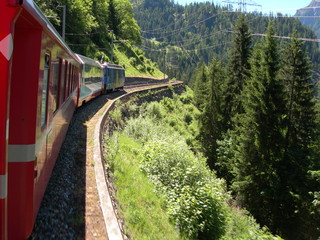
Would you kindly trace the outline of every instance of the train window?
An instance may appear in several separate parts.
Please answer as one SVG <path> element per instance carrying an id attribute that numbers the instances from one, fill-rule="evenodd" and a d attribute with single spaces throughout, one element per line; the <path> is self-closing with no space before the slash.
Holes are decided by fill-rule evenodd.
<path id="1" fill-rule="evenodd" d="M 72 72 L 71 87 L 71 93 L 74 89 L 74 87 L 75 83 L 74 85 L 75 75 L 75 68 L 76 67 L 72 66 Z"/>
<path id="2" fill-rule="evenodd" d="M 69 64 L 66 60 L 65 69 L 65 73 L 64 88 L 64 99 L 65 101 L 68 95 L 68 80 L 69 76 L 68 78 L 69 74 Z"/>
<path id="3" fill-rule="evenodd" d="M 71 88 L 71 82 L 73 73 L 72 68 L 72 64 L 69 65 L 69 69 L 68 84 L 68 97 L 70 94 L 72 89 Z"/>
<path id="4" fill-rule="evenodd" d="M 61 68 L 60 79 L 59 96 L 59 104 L 62 104 L 64 100 L 65 96 L 65 77 L 66 71 L 65 64 L 64 60 L 61 60 Z"/>
<path id="5" fill-rule="evenodd" d="M 48 87 L 50 68 L 50 53 L 47 52 L 45 55 L 44 60 L 44 72 L 42 88 L 42 92 L 41 111 L 41 127 L 44 127 L 46 123 L 47 119 L 47 105 L 48 91 Z"/>
<path id="6" fill-rule="evenodd" d="M 60 66 L 61 60 L 62 59 L 58 58 L 54 60 L 53 60 L 51 64 L 52 64 L 52 85 L 51 89 L 52 93 L 52 112 L 54 113 L 58 108 L 59 95 L 59 91 L 60 73 Z"/>

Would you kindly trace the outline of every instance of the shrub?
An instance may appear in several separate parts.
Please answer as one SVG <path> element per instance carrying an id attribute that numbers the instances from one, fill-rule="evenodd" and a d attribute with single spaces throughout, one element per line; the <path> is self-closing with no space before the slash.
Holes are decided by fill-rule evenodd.
<path id="1" fill-rule="evenodd" d="M 182 103 L 186 104 L 190 104 L 194 101 L 194 97 L 192 89 L 190 89 L 187 85 L 186 90 L 182 95 L 181 93 L 180 99 Z"/>
<path id="2" fill-rule="evenodd" d="M 154 72 L 154 68 L 153 68 L 149 66 L 147 66 L 147 70 L 149 73 L 153 73 Z"/>
<path id="3" fill-rule="evenodd" d="M 186 113 L 184 116 L 184 120 L 188 125 L 191 124 L 191 123 L 193 119 L 192 115 L 190 113 Z"/>
<path id="4" fill-rule="evenodd" d="M 145 66 L 140 64 L 139 63 L 136 67 L 137 70 L 141 72 L 145 72 Z"/>
<path id="5" fill-rule="evenodd" d="M 167 196 L 169 214 L 176 224 L 180 231 L 189 237 L 201 239 L 217 239 L 224 234 L 225 230 L 226 217 L 224 201 L 224 197 L 223 182 L 215 177 L 205 164 L 205 159 L 195 157 L 193 153 L 188 148 L 187 144 L 183 141 L 177 142 L 175 138 L 166 137 L 167 139 L 150 142 L 146 144 L 142 153 L 142 168 L 161 192 L 165 192 Z"/>
<path id="6" fill-rule="evenodd" d="M 147 115 L 151 117 L 153 117 L 157 119 L 161 119 L 165 116 L 165 112 L 162 105 L 160 103 L 156 102 L 151 102 L 151 103 L 147 105 L 146 110 Z"/>
<path id="7" fill-rule="evenodd" d="M 143 62 L 144 62 L 145 59 L 143 55 L 139 55 L 139 60 Z"/>
<path id="8" fill-rule="evenodd" d="M 129 63 L 133 66 L 136 66 L 137 62 L 136 58 L 132 57 L 129 59 Z"/>

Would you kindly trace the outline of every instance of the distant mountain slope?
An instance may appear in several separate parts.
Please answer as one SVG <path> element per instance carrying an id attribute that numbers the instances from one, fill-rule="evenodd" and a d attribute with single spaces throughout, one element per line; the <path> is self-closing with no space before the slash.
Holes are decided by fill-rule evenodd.
<path id="1" fill-rule="evenodd" d="M 320 0 L 312 0 L 312 1 L 306 8 L 298 9 L 295 16 L 308 16 L 304 18 L 299 18 L 302 23 L 308 26 L 313 30 L 314 30 L 318 37 L 319 39 L 320 37 Z"/>
<path id="2" fill-rule="evenodd" d="M 157 62 L 162 71 L 166 72 L 170 77 L 174 77 L 187 82 L 191 79 L 195 68 L 201 62 L 208 63 L 214 57 L 223 62 L 227 62 L 229 50 L 233 35 L 232 30 L 240 13 L 232 12 L 228 12 L 227 9 L 208 1 L 203 3 L 194 3 L 184 6 L 177 4 L 171 0 L 131 0 L 134 7 L 134 16 L 140 26 L 143 43 L 140 47 L 145 51 L 148 57 Z M 275 35 L 282 36 L 290 36 L 296 28 L 298 37 L 309 38 L 316 38 L 315 33 L 295 18 L 291 18 L 273 17 L 277 31 Z M 252 33 L 265 33 L 270 18 L 258 13 L 247 14 L 248 19 Z M 311 59 L 314 63 L 318 64 L 320 57 L 317 43 L 311 42 L 306 42 L 307 51 Z M 254 36 L 254 42 L 261 40 L 261 36 Z M 281 39 L 282 42 L 287 40 Z"/>

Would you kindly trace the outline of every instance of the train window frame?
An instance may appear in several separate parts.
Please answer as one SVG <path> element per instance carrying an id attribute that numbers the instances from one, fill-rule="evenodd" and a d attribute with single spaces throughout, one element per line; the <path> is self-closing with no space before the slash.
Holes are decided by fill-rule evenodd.
<path id="1" fill-rule="evenodd" d="M 70 97 L 72 91 L 71 87 L 71 83 L 73 72 L 72 67 L 72 63 L 70 63 L 69 65 L 69 69 L 68 84 L 68 97 Z"/>
<path id="2" fill-rule="evenodd" d="M 51 65 L 52 75 L 50 83 L 51 83 L 51 91 L 52 99 L 51 104 L 52 102 L 51 110 L 54 115 L 59 108 L 59 90 L 61 78 L 60 77 L 61 67 L 61 63 L 62 59 L 58 57 L 57 58 L 51 61 Z"/>
<path id="3" fill-rule="evenodd" d="M 48 117 L 48 105 L 50 80 L 51 60 L 51 52 L 47 50 L 44 55 L 43 77 L 42 86 L 41 96 L 41 100 L 40 123 L 41 129 L 45 128 L 47 123 Z"/>
<path id="4" fill-rule="evenodd" d="M 64 102 L 67 99 L 68 95 L 68 85 L 69 73 L 70 75 L 69 70 L 69 68 L 70 62 L 66 61 L 65 66 L 65 73 L 64 88 Z"/>
<path id="5" fill-rule="evenodd" d="M 59 94 L 59 107 L 61 106 L 65 99 L 65 83 L 66 67 L 66 63 L 65 59 L 62 59 L 61 57 L 61 62 L 60 77 Z"/>

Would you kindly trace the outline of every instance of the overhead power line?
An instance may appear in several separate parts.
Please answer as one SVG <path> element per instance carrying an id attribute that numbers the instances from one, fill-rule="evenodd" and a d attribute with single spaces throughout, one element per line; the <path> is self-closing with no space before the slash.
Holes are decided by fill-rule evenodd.
<path id="1" fill-rule="evenodd" d="M 316 42 L 320 42 L 320 39 L 316 39 L 304 38 L 295 38 L 302 41 Z M 293 37 L 283 36 L 272 35 L 272 37 L 276 38 L 285 39 L 290 39 Z M 256 34 L 252 34 L 252 36 L 262 36 L 264 37 L 268 35 L 266 34 L 254 33 Z"/>
<path id="2" fill-rule="evenodd" d="M 198 35 L 195 37 L 190 39 L 186 39 L 178 41 L 172 40 L 174 41 L 160 41 L 160 40 L 165 38 L 166 37 L 158 38 L 152 38 L 150 39 L 142 37 L 142 39 L 147 41 L 151 41 L 155 40 L 162 43 L 172 44 L 176 45 L 181 44 L 185 42 L 188 42 L 188 44 L 184 46 L 192 45 L 193 43 L 202 41 L 211 37 L 218 34 L 222 33 L 222 34 L 227 32 L 227 31 L 231 29 L 227 28 L 229 29 L 225 29 L 217 31 L 205 36 Z M 196 41 L 193 41 L 194 40 Z"/>
<path id="3" fill-rule="evenodd" d="M 180 32 L 185 29 L 187 29 L 202 23 L 207 21 L 221 14 L 224 14 L 222 13 L 223 12 L 214 14 L 211 16 L 205 19 L 191 24 L 181 28 L 169 31 L 163 31 L 158 33 L 154 33 L 151 31 L 147 31 L 141 30 L 141 33 L 146 33 L 155 35 L 159 35 L 164 34 L 171 33 L 175 34 L 174 33 Z"/>
<path id="4" fill-rule="evenodd" d="M 320 42 L 320 39 L 304 38 L 295 38 L 302 41 L 316 42 Z M 276 38 L 285 39 L 290 39 L 293 37 L 285 36 L 272 35 L 272 37 Z M 253 36 L 263 36 L 263 37 L 267 36 L 267 34 L 255 33 L 250 34 Z M 233 31 L 227 31 L 230 33 L 236 33 Z"/>

